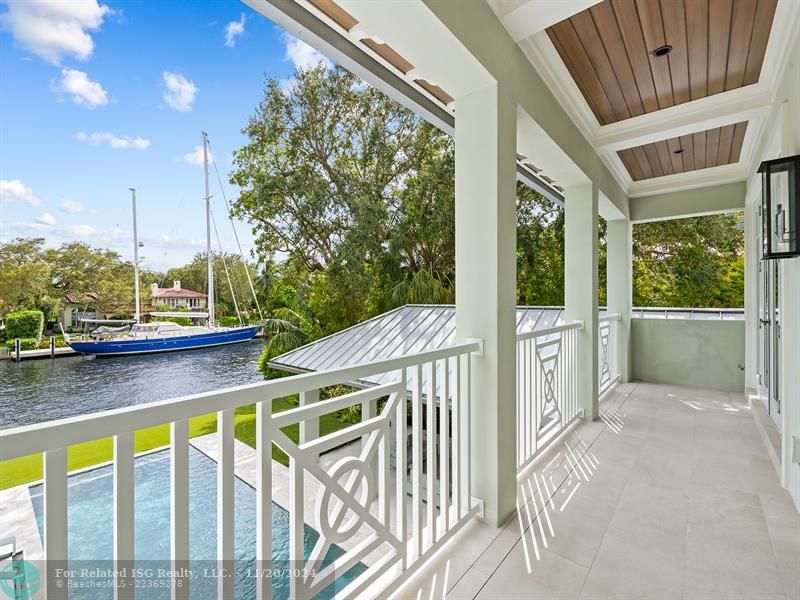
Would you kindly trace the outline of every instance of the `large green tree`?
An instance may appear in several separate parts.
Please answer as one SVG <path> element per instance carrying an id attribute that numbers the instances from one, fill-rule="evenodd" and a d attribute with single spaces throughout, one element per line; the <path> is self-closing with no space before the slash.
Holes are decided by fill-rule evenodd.
<path id="1" fill-rule="evenodd" d="M 398 304 L 418 295 L 420 286 L 402 285 L 404 280 L 413 284 L 418 273 L 426 270 L 433 299 L 452 297 L 452 225 L 441 227 L 452 213 L 452 141 L 409 111 L 344 70 L 320 67 L 297 71 L 289 90 L 277 79 L 267 79 L 264 98 L 244 130 L 249 142 L 234 153 L 234 169 L 230 179 L 243 190 L 233 210 L 252 224 L 259 254 L 266 258 L 281 255 L 298 267 L 292 273 L 311 289 L 307 301 L 330 332 L 351 324 L 390 303 L 386 287 L 395 288 L 394 299 Z M 421 213 L 432 218 L 425 228 L 415 225 Z"/>
<path id="2" fill-rule="evenodd" d="M 744 298 L 744 235 L 740 214 L 714 215 L 674 220 L 635 224 L 633 237 L 634 273 L 633 303 L 637 306 L 682 307 L 742 307 Z"/>
<path id="3" fill-rule="evenodd" d="M 18 238 L 0 244 L 0 315 L 20 309 L 40 309 L 44 312 L 52 310 L 53 301 L 50 297 L 50 266 L 45 255 L 43 238 Z"/>

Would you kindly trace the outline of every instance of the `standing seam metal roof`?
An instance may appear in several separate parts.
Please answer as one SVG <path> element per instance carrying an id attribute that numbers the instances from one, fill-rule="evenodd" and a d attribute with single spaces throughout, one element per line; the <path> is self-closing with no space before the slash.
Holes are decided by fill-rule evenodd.
<path id="1" fill-rule="evenodd" d="M 383 360 L 410 354 L 443 348 L 456 342 L 455 319 L 455 305 L 405 305 L 276 357 L 269 363 L 272 368 L 292 372 L 312 372 Z M 564 323 L 564 310 L 560 307 L 517 307 L 517 334 L 549 328 Z M 393 373 L 375 375 L 353 383 L 360 386 L 378 385 L 392 381 Z M 409 370 L 408 377 L 409 391 L 413 385 L 413 370 Z M 423 387 L 427 382 L 427 370 L 423 370 Z"/>

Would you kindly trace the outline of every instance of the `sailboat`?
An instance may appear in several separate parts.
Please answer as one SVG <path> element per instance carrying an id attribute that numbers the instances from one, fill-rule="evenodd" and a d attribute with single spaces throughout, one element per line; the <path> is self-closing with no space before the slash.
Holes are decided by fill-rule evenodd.
<path id="1" fill-rule="evenodd" d="M 195 319 L 206 319 L 206 325 L 184 326 L 168 321 L 141 322 L 138 255 L 139 245 L 136 218 L 136 190 L 131 187 L 133 216 L 135 296 L 135 319 L 122 321 L 88 320 L 83 322 L 102 325 L 88 334 L 85 339 L 74 339 L 64 332 L 64 341 L 77 353 L 101 356 L 110 356 L 164 352 L 205 348 L 250 341 L 258 334 L 261 326 L 222 327 L 215 324 L 213 255 L 211 248 L 211 236 L 212 220 L 208 176 L 208 135 L 202 131 L 204 153 L 208 272 L 208 283 L 207 312 L 155 312 L 150 314 L 156 317 L 187 317 Z M 110 323 L 118 323 L 119 327 L 109 327 Z"/>

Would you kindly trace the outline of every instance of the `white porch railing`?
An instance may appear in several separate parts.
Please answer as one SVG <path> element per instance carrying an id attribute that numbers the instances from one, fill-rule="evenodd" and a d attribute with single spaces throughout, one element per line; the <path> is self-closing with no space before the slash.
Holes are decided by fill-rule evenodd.
<path id="1" fill-rule="evenodd" d="M 620 314 L 614 313 L 600 317 L 598 327 L 598 383 L 599 395 L 601 396 L 620 378 L 617 361 L 618 335 L 618 324 L 621 318 Z"/>
<path id="2" fill-rule="evenodd" d="M 522 469 L 529 464 L 544 447 L 579 416 L 580 410 L 578 399 L 578 331 L 583 328 L 583 322 L 577 321 L 550 328 L 517 335 L 517 468 Z"/>
<path id="3" fill-rule="evenodd" d="M 478 343 L 464 343 L 441 349 L 377 362 L 291 377 L 89 415 L 0 431 L 0 461 L 44 452 L 44 549 L 47 562 L 47 599 L 67 598 L 67 589 L 55 569 L 64 567 L 68 558 L 67 485 L 67 448 L 76 444 L 106 437 L 114 438 L 114 560 L 134 561 L 133 432 L 170 422 L 171 433 L 171 467 L 170 520 L 173 598 L 189 598 L 190 583 L 179 569 L 189 563 L 189 418 L 217 412 L 217 560 L 234 561 L 234 411 L 239 406 L 256 405 L 257 502 L 256 549 L 258 599 L 271 598 L 272 582 L 264 573 L 273 557 L 272 510 L 272 444 L 289 455 L 289 565 L 302 573 L 290 578 L 292 597 L 311 597 L 368 556 L 379 557 L 365 565 L 366 569 L 337 593 L 337 598 L 349 598 L 366 591 L 372 597 L 405 579 L 465 523 L 479 512 L 479 503 L 470 497 L 470 353 L 479 349 Z M 378 373 L 396 373 L 393 382 L 272 414 L 271 399 L 355 381 Z M 315 422 L 320 416 L 362 404 L 362 422 L 318 438 L 295 444 L 281 429 L 296 423 Z M 360 452 L 323 469 L 317 458 L 320 452 L 360 439 Z M 308 560 L 304 557 L 304 524 L 314 515 L 320 534 Z M 306 479 L 312 478 L 322 484 L 313 515 L 305 514 Z M 134 597 L 130 572 L 117 573 L 117 597 Z M 218 597 L 234 598 L 233 576 L 218 578 Z M 332 543 L 348 549 L 335 561 L 322 563 Z M 389 466 L 392 451 L 401 476 L 393 476 Z M 408 383 L 412 391 L 408 424 Z M 410 432 L 411 452 L 406 452 Z"/>

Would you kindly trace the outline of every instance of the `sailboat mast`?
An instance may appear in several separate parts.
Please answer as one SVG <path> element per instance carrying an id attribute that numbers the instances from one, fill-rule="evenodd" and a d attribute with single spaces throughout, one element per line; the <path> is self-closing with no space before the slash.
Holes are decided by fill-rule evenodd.
<path id="1" fill-rule="evenodd" d="M 211 245 L 211 211 L 209 187 L 208 156 L 208 137 L 206 132 L 202 132 L 203 141 L 205 190 L 207 230 L 208 288 L 208 322 L 209 326 L 213 325 L 215 320 L 214 280 L 213 267 L 213 259 Z"/>
<path id="2" fill-rule="evenodd" d="M 134 253 L 134 266 L 135 288 L 135 313 L 134 317 L 137 324 L 140 320 L 140 287 L 139 266 L 138 249 L 139 245 L 138 238 L 137 221 L 136 198 L 136 192 L 135 188 L 129 188 L 132 194 L 133 231 Z"/>

